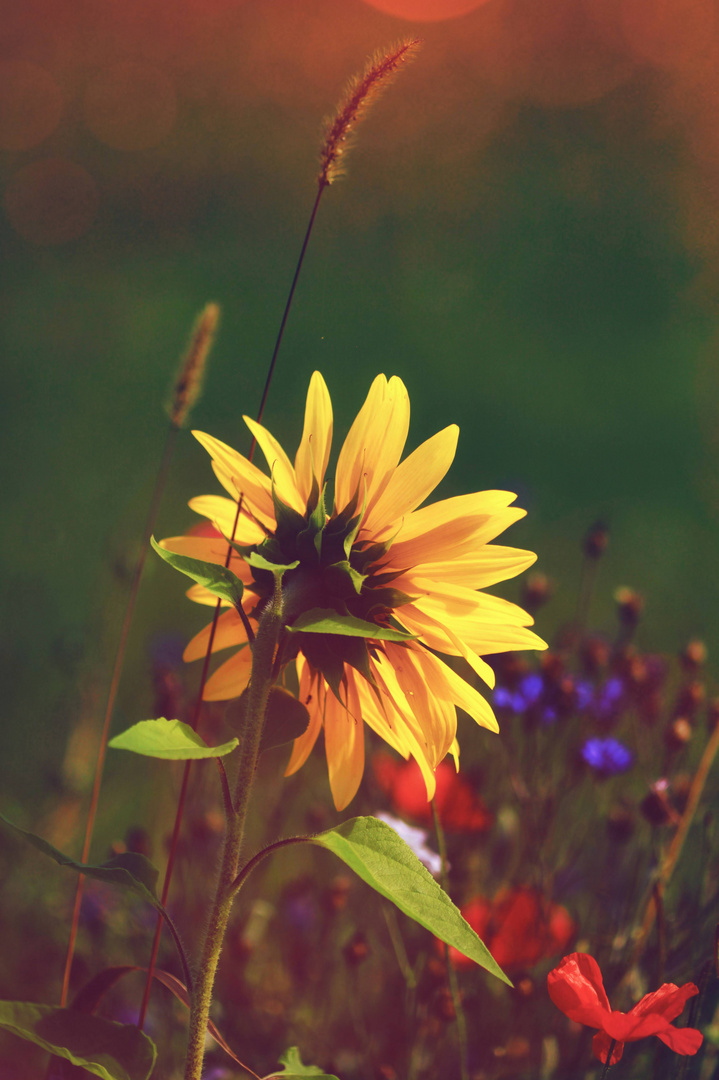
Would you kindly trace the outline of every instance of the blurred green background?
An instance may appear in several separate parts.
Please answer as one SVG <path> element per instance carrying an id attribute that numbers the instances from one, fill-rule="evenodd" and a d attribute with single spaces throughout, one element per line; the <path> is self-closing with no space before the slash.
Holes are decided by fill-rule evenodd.
<path id="1" fill-rule="evenodd" d="M 387 0 L 374 6 L 359 0 L 30 0 L 7 7 L 0 63 L 1 292 L 4 377 L 2 394 L 3 528 L 2 700 L 5 731 L 0 777 L 7 797 L 25 803 L 58 781 L 68 733 L 82 715 L 99 720 L 125 594 L 167 426 L 162 407 L 193 320 L 208 299 L 221 303 L 222 321 L 203 396 L 190 422 L 247 452 L 243 412 L 254 414 L 314 194 L 321 119 L 332 112 L 345 83 L 374 49 L 415 33 L 424 39 L 423 51 L 371 111 L 348 160 L 348 176 L 325 192 L 265 415 L 266 424 L 294 454 L 309 376 L 319 367 L 334 398 L 336 447 L 378 371 L 404 378 L 413 407 L 409 448 L 452 421 L 461 425 L 459 452 L 442 494 L 500 486 L 516 491 L 529 517 L 510 531 L 508 542 L 538 551 L 538 567 L 555 581 L 555 598 L 537 627 L 547 637 L 575 610 L 583 533 L 597 517 L 609 522 L 612 537 L 592 611 L 594 625 L 613 630 L 613 587 L 631 584 L 647 597 L 642 646 L 672 652 L 697 635 L 719 652 L 717 546 L 719 407 L 716 336 L 719 274 L 716 4 L 704 0 L 490 0 L 450 19 L 452 0 Z M 189 637 L 207 621 L 170 570 L 149 560 L 114 729 L 152 714 L 150 651 L 168 633 Z M 187 499 L 217 489 L 205 453 L 186 431 L 179 441 L 156 532 L 175 535 L 194 523 Z"/>

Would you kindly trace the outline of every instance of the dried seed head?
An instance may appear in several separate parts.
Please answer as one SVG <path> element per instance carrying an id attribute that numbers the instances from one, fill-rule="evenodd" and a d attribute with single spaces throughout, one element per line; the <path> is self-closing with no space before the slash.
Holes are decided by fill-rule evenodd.
<path id="1" fill-rule="evenodd" d="M 195 323 L 186 352 L 173 387 L 172 397 L 169 409 L 171 423 L 176 427 L 182 427 L 200 394 L 208 355 L 213 342 L 219 318 L 220 310 L 216 303 L 208 303 Z"/>
<path id="2" fill-rule="evenodd" d="M 636 590 L 623 586 L 616 589 L 614 593 L 614 598 L 617 604 L 619 618 L 622 624 L 628 627 L 635 627 L 639 621 L 644 607 L 644 599 Z"/>
<path id="3" fill-rule="evenodd" d="M 407 39 L 385 50 L 378 51 L 368 61 L 363 72 L 351 79 L 333 117 L 326 122 L 324 139 L 320 155 L 321 170 L 317 179 L 321 190 L 344 174 L 344 157 L 357 126 L 364 116 L 367 109 L 379 96 L 403 65 L 414 57 L 420 45 L 419 39 Z"/>

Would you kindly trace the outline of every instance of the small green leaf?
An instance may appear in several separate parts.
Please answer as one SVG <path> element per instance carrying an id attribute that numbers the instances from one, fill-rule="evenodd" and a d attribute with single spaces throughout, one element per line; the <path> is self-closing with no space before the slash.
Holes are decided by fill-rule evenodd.
<path id="1" fill-rule="evenodd" d="M 301 614 L 292 625 L 286 628 L 291 632 L 300 632 L 341 635 L 379 640 L 402 641 L 412 640 L 415 636 L 406 632 L 368 622 L 350 615 L 340 615 L 332 609 L 313 608 Z"/>
<path id="2" fill-rule="evenodd" d="M 389 825 L 372 817 L 357 817 L 313 838 L 312 842 L 333 852 L 375 890 L 391 901 L 402 911 L 443 941 L 452 946 L 506 983 L 512 985 L 477 934 L 462 917 L 461 913 L 408 846 Z"/>
<path id="3" fill-rule="evenodd" d="M 33 833 L 22 828 L 0 815 L 2 821 L 26 839 L 29 843 L 61 865 L 66 866 L 88 877 L 116 886 L 126 888 L 153 904 L 158 910 L 162 908 L 155 894 L 159 871 L 146 857 L 138 853 L 126 852 L 116 856 L 104 863 L 96 865 L 81 863 L 67 856 L 45 840 Z"/>
<path id="4" fill-rule="evenodd" d="M 73 1010 L 30 1003 L 2 1001 L 0 1005 L 0 1027 L 39 1046 L 54 1055 L 86 1069 L 103 1080 L 148 1080 L 156 1059 L 156 1048 L 150 1039 L 134 1025 L 124 1025 Z"/>
<path id="5" fill-rule="evenodd" d="M 113 738 L 107 745 L 112 748 L 131 751 L 138 754 L 166 760 L 195 760 L 222 757 L 232 752 L 238 744 L 238 738 L 218 746 L 208 746 L 202 738 L 188 725 L 178 720 L 169 720 L 160 718 L 139 722 Z"/>
<path id="6" fill-rule="evenodd" d="M 299 559 L 287 564 L 281 564 L 275 563 L 266 559 L 255 550 L 245 559 L 252 568 L 273 572 L 273 574 L 285 572 L 296 568 L 299 564 Z"/>
<path id="7" fill-rule="evenodd" d="M 235 607 L 239 605 L 242 599 L 244 588 L 242 581 L 228 568 L 211 562 L 206 562 L 171 552 L 163 548 L 151 536 L 151 544 L 154 550 L 168 563 L 174 568 L 206 588 L 211 592 L 221 598 L 228 601 Z"/>
<path id="8" fill-rule="evenodd" d="M 298 1080 L 303 1077 L 311 1076 L 319 1080 L 338 1080 L 334 1076 L 325 1073 L 317 1066 L 303 1064 L 298 1047 L 291 1047 L 281 1055 L 278 1060 L 284 1066 L 283 1070 L 271 1074 L 264 1080 L 274 1080 L 275 1077 L 279 1077 L 283 1080 Z"/>

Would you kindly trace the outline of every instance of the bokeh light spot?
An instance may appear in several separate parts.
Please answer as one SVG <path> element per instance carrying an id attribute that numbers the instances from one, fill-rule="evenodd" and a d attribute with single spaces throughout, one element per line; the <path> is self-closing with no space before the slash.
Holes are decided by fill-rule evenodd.
<path id="1" fill-rule="evenodd" d="M 111 66 L 100 72 L 88 86 L 85 98 L 85 120 L 89 128 L 97 138 L 114 149 L 129 151 L 144 150 L 155 146 L 165 139 L 174 125 L 177 109 L 175 88 L 170 77 L 155 65 L 126 61 Z"/>
<path id="2" fill-rule="evenodd" d="M 85 169 L 73 162 L 55 157 L 30 163 L 15 173 L 6 190 L 4 200 L 6 214 L 15 230 L 26 240 L 39 245 L 56 245 L 79 238 L 88 230 L 95 218 L 99 204 L 99 194 L 94 179 Z"/>
<path id="3" fill-rule="evenodd" d="M 23 151 L 34 147 L 54 131 L 58 124 L 62 113 L 63 101 L 60 89 L 50 73 L 36 63 L 18 60 L 0 62 L 0 149 L 11 151 Z"/>
<path id="4" fill-rule="evenodd" d="M 416 21 L 438 21 L 454 18 L 469 13 L 480 6 L 488 0 L 364 0 L 371 6 L 385 13 Z"/>

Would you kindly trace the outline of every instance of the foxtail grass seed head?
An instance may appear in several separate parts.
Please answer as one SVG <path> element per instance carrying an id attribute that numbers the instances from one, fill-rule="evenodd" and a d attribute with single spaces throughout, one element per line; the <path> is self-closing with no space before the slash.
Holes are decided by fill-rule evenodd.
<path id="1" fill-rule="evenodd" d="M 325 135 L 320 155 L 321 168 L 318 177 L 320 190 L 344 175 L 344 158 L 359 123 L 363 118 L 368 108 L 381 94 L 401 68 L 415 56 L 420 46 L 420 39 L 408 39 L 386 49 L 376 52 L 368 61 L 362 73 L 351 79 L 333 117 L 325 122 Z"/>
<path id="2" fill-rule="evenodd" d="M 214 340 L 220 313 L 220 307 L 214 303 L 208 303 L 196 321 L 190 339 L 189 344 L 173 387 L 172 397 L 169 407 L 170 421 L 176 427 L 182 427 L 200 395 L 208 356 Z"/>

